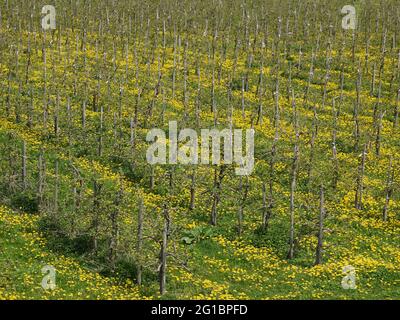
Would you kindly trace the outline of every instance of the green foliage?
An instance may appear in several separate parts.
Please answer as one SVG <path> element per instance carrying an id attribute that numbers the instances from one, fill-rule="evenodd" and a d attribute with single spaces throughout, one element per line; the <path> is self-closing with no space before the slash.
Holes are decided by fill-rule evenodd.
<path id="1" fill-rule="evenodd" d="M 192 229 L 184 231 L 183 234 L 184 235 L 181 239 L 184 244 L 188 245 L 192 245 L 203 240 L 208 239 L 214 235 L 215 234 L 215 230 L 208 226 L 199 226 Z"/>
<path id="2" fill-rule="evenodd" d="M 12 195 L 11 200 L 11 206 L 16 209 L 32 214 L 34 214 L 38 213 L 39 209 L 39 203 L 37 197 L 37 195 L 31 192 L 27 191 L 23 191 Z"/>

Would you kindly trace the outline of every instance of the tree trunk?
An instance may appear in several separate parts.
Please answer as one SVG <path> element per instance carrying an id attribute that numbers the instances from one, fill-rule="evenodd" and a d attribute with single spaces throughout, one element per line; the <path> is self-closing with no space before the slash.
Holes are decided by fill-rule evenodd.
<path id="1" fill-rule="evenodd" d="M 100 117 L 100 125 L 98 133 L 98 156 L 101 157 L 103 152 L 103 106 L 101 106 Z"/>
<path id="2" fill-rule="evenodd" d="M 154 177 L 154 166 L 152 165 L 150 165 L 150 189 L 153 190 L 155 186 Z"/>
<path id="3" fill-rule="evenodd" d="M 218 205 L 220 201 L 220 196 L 221 190 L 222 180 L 224 176 L 225 167 L 222 165 L 218 171 L 217 167 L 215 167 L 214 172 L 214 182 L 212 194 L 212 198 L 211 219 L 211 224 L 216 227 L 217 221 L 217 217 Z"/>
<path id="4" fill-rule="evenodd" d="M 320 193 L 320 207 L 319 222 L 318 237 L 318 241 L 316 249 L 316 254 L 315 265 L 321 264 L 322 262 L 323 239 L 324 225 L 325 210 L 324 205 L 324 188 L 321 184 Z"/>
<path id="5" fill-rule="evenodd" d="M 24 192 L 27 188 L 27 170 L 26 166 L 27 166 L 26 162 L 27 158 L 26 149 L 26 143 L 27 142 L 23 141 L 22 152 L 22 185 Z"/>
<path id="6" fill-rule="evenodd" d="M 140 285 L 142 284 L 142 263 L 140 258 L 143 244 L 143 222 L 144 206 L 143 199 L 141 198 L 139 199 L 138 216 L 137 239 L 136 251 L 137 255 L 137 266 L 136 270 L 137 280 L 137 284 Z"/>
<path id="7" fill-rule="evenodd" d="M 334 121 L 333 125 L 332 138 L 332 151 L 333 169 L 333 173 L 332 186 L 334 190 L 336 190 L 338 181 L 339 179 L 339 164 L 337 156 L 336 138 L 337 134 L 337 119 L 338 113 L 335 108 L 335 99 L 333 99 L 333 115 Z"/>
<path id="8" fill-rule="evenodd" d="M 100 204 L 100 197 L 102 186 L 103 185 L 99 184 L 95 179 L 93 187 L 94 188 L 93 201 L 93 223 L 92 221 L 93 235 L 92 237 L 93 241 L 93 251 L 94 255 L 97 255 L 98 249 L 98 240 L 99 224 Z"/>
<path id="9" fill-rule="evenodd" d="M 46 167 L 43 149 L 42 148 L 39 154 L 38 165 L 38 201 L 40 211 L 42 209 L 45 181 Z"/>
<path id="10" fill-rule="evenodd" d="M 58 203 L 59 185 L 59 163 L 57 159 L 56 158 L 55 165 L 55 177 L 54 196 L 54 206 L 53 213 L 53 217 L 55 220 L 58 214 Z"/>
<path id="11" fill-rule="evenodd" d="M 367 150 L 367 142 L 364 146 L 364 149 L 361 156 L 361 159 L 358 171 L 357 182 L 356 192 L 355 199 L 355 208 L 361 210 L 363 207 L 362 203 L 363 193 L 363 179 L 364 175 L 366 158 Z"/>
<path id="12" fill-rule="evenodd" d="M 393 124 L 394 128 L 397 128 L 398 126 L 399 110 L 400 96 L 400 88 L 397 93 L 396 103 L 395 107 L 394 116 L 394 122 Z"/>
<path id="13" fill-rule="evenodd" d="M 190 197 L 190 203 L 189 208 L 190 210 L 194 210 L 195 208 L 195 204 L 196 186 L 196 181 L 195 170 L 193 170 L 191 177 Z"/>
<path id="14" fill-rule="evenodd" d="M 120 190 L 119 190 L 116 198 L 114 203 L 114 207 L 110 217 L 111 221 L 111 234 L 109 252 L 109 259 L 111 272 L 115 272 L 115 264 L 117 255 L 116 255 L 118 244 L 118 233 L 119 235 L 118 219 L 120 210 L 120 206 L 122 202 L 123 198 L 123 185 L 121 180 L 120 186 Z"/>
<path id="15" fill-rule="evenodd" d="M 381 111 L 381 112 L 377 120 L 376 131 L 375 148 L 375 152 L 378 157 L 380 155 L 381 139 L 381 134 L 384 114 L 386 113 Z"/>
<path id="16" fill-rule="evenodd" d="M 170 219 L 168 210 L 165 204 L 164 207 L 164 226 L 162 232 L 162 240 L 160 254 L 160 260 L 159 281 L 160 293 L 161 295 L 165 294 L 166 290 L 166 275 L 167 253 L 167 242 L 168 238 L 170 221 L 168 220 Z"/>
<path id="17" fill-rule="evenodd" d="M 393 192 L 393 188 L 394 172 L 392 164 L 392 157 L 390 157 L 388 172 L 387 177 L 386 193 L 385 198 L 385 204 L 383 210 L 383 221 L 387 221 L 388 220 L 388 216 L 387 215 L 390 199 Z"/>
<path id="18" fill-rule="evenodd" d="M 292 259 L 294 256 L 294 235 L 295 223 L 294 210 L 295 206 L 294 202 L 296 185 L 296 181 L 298 164 L 299 150 L 297 142 L 297 140 L 294 149 L 294 155 L 292 167 L 292 177 L 290 193 L 290 227 L 289 246 L 288 259 Z"/>
<path id="19" fill-rule="evenodd" d="M 295 141 L 293 155 L 292 169 L 291 176 L 292 176 L 290 192 L 290 225 L 289 244 L 288 259 L 293 259 L 294 255 L 294 246 L 295 238 L 294 234 L 295 228 L 295 204 L 294 202 L 295 198 L 296 182 L 298 166 L 299 158 L 299 137 L 300 135 L 298 127 L 298 122 L 296 106 L 295 101 L 294 92 L 292 92 L 292 99 L 293 113 L 295 133 Z"/>
<path id="20" fill-rule="evenodd" d="M 248 195 L 249 188 L 248 177 L 245 185 L 243 188 L 243 179 L 244 178 L 240 177 L 239 188 L 239 192 L 240 200 L 239 198 L 238 218 L 238 223 L 237 228 L 238 232 L 238 236 L 241 237 L 242 233 L 243 217 L 244 208 Z"/>

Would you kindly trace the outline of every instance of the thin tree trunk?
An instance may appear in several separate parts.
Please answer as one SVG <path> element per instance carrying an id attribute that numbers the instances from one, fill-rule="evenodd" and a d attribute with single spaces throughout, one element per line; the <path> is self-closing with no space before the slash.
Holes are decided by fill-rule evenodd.
<path id="1" fill-rule="evenodd" d="M 166 278 L 167 256 L 167 243 L 169 231 L 170 219 L 168 209 L 165 204 L 164 206 L 164 225 L 162 233 L 162 240 L 160 254 L 160 260 L 159 281 L 160 293 L 161 295 L 165 294 L 166 290 Z"/>
<path id="2" fill-rule="evenodd" d="M 190 203 L 189 208 L 190 210 L 194 210 L 195 208 L 195 204 L 196 186 L 196 180 L 195 171 L 193 168 L 193 171 L 191 175 L 191 179 L 190 196 Z"/>
<path id="3" fill-rule="evenodd" d="M 320 193 L 320 206 L 319 223 L 318 236 L 318 240 L 316 250 L 316 254 L 315 265 L 321 264 L 322 262 L 323 241 L 324 223 L 325 212 L 324 203 L 324 188 L 321 184 Z"/>
<path id="4" fill-rule="evenodd" d="M 310 155 L 309 159 L 307 176 L 308 184 L 308 189 L 312 188 L 311 187 L 311 183 L 313 170 L 314 159 L 315 153 L 315 142 L 317 137 L 318 131 L 318 120 L 316 106 L 314 103 L 313 112 L 314 116 L 313 117 L 312 128 L 310 143 Z"/>
<path id="5" fill-rule="evenodd" d="M 54 134 L 58 142 L 59 132 L 59 104 L 60 98 L 58 93 L 57 93 L 56 110 L 55 109 L 54 122 Z"/>
<path id="6" fill-rule="evenodd" d="M 361 210 L 363 207 L 362 203 L 363 193 L 363 180 L 365 168 L 367 149 L 367 142 L 364 146 L 364 149 L 361 156 L 361 159 L 358 171 L 357 182 L 356 192 L 355 199 L 355 208 Z"/>
<path id="7" fill-rule="evenodd" d="M 22 182 L 23 190 L 25 191 L 27 188 L 27 166 L 26 162 L 27 158 L 26 149 L 26 143 L 27 142 L 23 141 L 22 152 Z"/>
<path id="8" fill-rule="evenodd" d="M 387 221 L 388 219 L 388 209 L 390 200 L 393 192 L 393 188 L 394 172 L 392 164 L 392 157 L 390 157 L 387 178 L 386 192 L 385 199 L 385 204 L 383 210 L 383 221 Z"/>
<path id="9" fill-rule="evenodd" d="M 243 179 L 244 178 L 240 177 L 239 188 L 239 194 L 240 198 L 239 200 L 238 217 L 238 223 L 237 228 L 238 232 L 238 236 L 241 237 L 242 234 L 243 220 L 244 207 L 248 196 L 249 188 L 248 177 L 245 185 L 243 188 Z"/>
<path id="10" fill-rule="evenodd" d="M 219 171 L 218 171 L 217 167 L 215 167 L 214 172 L 214 182 L 212 195 L 212 199 L 211 220 L 211 224 L 214 226 L 218 225 L 217 224 L 217 219 L 218 205 L 220 201 L 220 197 L 221 191 L 222 181 L 224 176 L 225 166 L 221 165 Z"/>
<path id="11" fill-rule="evenodd" d="M 267 201 L 266 200 L 267 196 L 266 191 L 266 185 L 264 181 L 262 184 L 262 222 L 262 226 L 263 230 L 265 230 L 267 226 L 267 224 L 269 217 L 267 217 L 268 213 Z"/>
<path id="12" fill-rule="evenodd" d="M 271 154 L 269 164 L 269 170 L 270 168 L 269 177 L 269 190 L 268 205 L 264 211 L 262 224 L 262 228 L 264 231 L 267 230 L 269 222 L 272 216 L 272 210 L 274 205 L 273 188 L 273 184 L 275 176 L 275 159 L 277 151 L 277 144 L 279 140 L 279 130 L 280 118 L 279 95 L 279 79 L 277 76 L 276 80 L 274 96 L 275 101 L 274 116 L 273 120 L 275 131 L 274 138 L 271 149 Z"/>
<path id="13" fill-rule="evenodd" d="M 54 196 L 54 206 L 53 213 L 53 217 L 55 220 L 58 214 L 58 204 L 59 186 L 59 163 L 57 159 L 56 158 L 55 165 L 55 177 Z"/>
<path id="14" fill-rule="evenodd" d="M 397 93 L 396 103 L 395 107 L 394 116 L 394 122 L 393 124 L 394 128 L 397 128 L 398 126 L 399 110 L 400 96 L 400 88 Z"/>
<path id="15" fill-rule="evenodd" d="M 142 269 L 141 254 L 143 243 L 143 224 L 144 206 L 143 199 L 141 198 L 139 199 L 138 210 L 138 217 L 137 238 L 136 250 L 137 258 L 137 265 L 136 272 L 137 284 L 140 285 L 142 284 Z"/>
<path id="16" fill-rule="evenodd" d="M 355 139 L 354 148 L 356 152 L 359 150 L 360 134 L 359 113 L 359 109 L 361 105 L 361 95 L 362 77 L 360 68 L 358 68 L 357 78 L 356 85 L 356 102 L 354 105 L 353 114 L 354 126 L 355 124 L 354 131 L 354 137 Z"/>
<path id="17" fill-rule="evenodd" d="M 46 167 L 43 149 L 42 148 L 39 155 L 38 164 L 38 198 L 39 208 L 42 209 L 43 201 L 44 189 L 45 181 Z"/>
<path id="18" fill-rule="evenodd" d="M 332 105 L 333 113 L 333 118 L 334 120 L 332 134 L 332 149 L 333 169 L 333 175 L 332 186 L 334 190 L 336 190 L 338 181 L 339 179 L 339 164 L 337 156 L 336 138 L 337 134 L 337 121 L 338 113 L 335 108 L 335 99 L 333 99 L 333 107 Z"/>
<path id="19" fill-rule="evenodd" d="M 315 54 L 313 49 L 312 52 L 311 64 L 310 65 L 309 76 L 303 100 L 305 106 L 307 106 L 308 102 L 308 97 L 312 81 L 313 81 L 314 75 L 314 68 Z"/>
<path id="20" fill-rule="evenodd" d="M 135 153 L 135 127 L 134 120 L 132 117 L 130 120 L 130 153 L 131 159 L 130 164 L 132 172 L 133 171 L 135 167 L 135 157 L 134 159 Z"/>
<path id="21" fill-rule="evenodd" d="M 289 244 L 288 259 L 293 259 L 294 255 L 294 244 L 295 238 L 294 234 L 295 228 L 295 198 L 296 182 L 298 166 L 299 156 L 299 133 L 297 121 L 297 113 L 295 105 L 294 94 L 293 95 L 293 108 L 295 132 L 295 143 L 294 147 L 291 177 L 292 177 L 290 191 L 290 225 Z"/>
<path id="22" fill-rule="evenodd" d="M 115 266 L 117 254 L 116 255 L 118 244 L 118 233 L 119 235 L 118 219 L 120 211 L 120 206 L 122 202 L 123 198 L 123 185 L 121 180 L 120 186 L 120 190 L 119 190 L 116 198 L 114 203 L 115 209 L 114 207 L 110 217 L 111 221 L 111 235 L 109 251 L 109 259 L 111 272 L 115 272 Z"/>
<path id="23" fill-rule="evenodd" d="M 93 219 L 92 226 L 94 231 L 93 232 L 93 237 L 92 235 L 93 243 L 93 251 L 94 255 L 97 255 L 98 249 L 98 240 L 99 224 L 100 204 L 100 197 L 102 186 L 103 185 L 99 184 L 95 179 L 93 187 L 94 188 L 93 201 Z"/>
<path id="24" fill-rule="evenodd" d="M 98 133 L 98 156 L 101 157 L 103 153 L 103 106 L 101 106 L 100 117 L 100 125 Z"/>
<path id="25" fill-rule="evenodd" d="M 153 190 L 155 186 L 154 177 L 154 166 L 152 165 L 150 165 L 150 189 Z"/>
<path id="26" fill-rule="evenodd" d="M 81 124 L 82 126 L 83 131 L 86 127 L 86 97 L 82 105 Z"/>
<path id="27" fill-rule="evenodd" d="M 383 118 L 385 114 L 386 113 L 381 111 L 379 116 L 377 120 L 376 131 L 375 148 L 375 152 L 378 157 L 380 155 L 381 141 L 381 134 L 383 122 Z"/>
<path id="28" fill-rule="evenodd" d="M 217 213 L 218 195 L 217 189 L 218 181 L 217 168 L 215 168 L 214 171 L 214 181 L 212 199 L 211 220 L 211 224 L 215 226 L 217 223 Z"/>

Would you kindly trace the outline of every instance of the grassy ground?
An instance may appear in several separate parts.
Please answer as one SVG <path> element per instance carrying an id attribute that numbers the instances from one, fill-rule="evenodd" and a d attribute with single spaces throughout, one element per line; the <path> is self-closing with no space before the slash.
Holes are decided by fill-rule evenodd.
<path id="1" fill-rule="evenodd" d="M 119 10 L 106 10 L 107 4 L 100 1 L 98 6 L 84 2 L 69 6 L 58 22 L 59 29 L 46 33 L 31 24 L 41 14 L 31 2 L 19 10 L 10 10 L 8 6 L 22 4 L 11 0 L 1 7 L 5 17 L 0 26 L 0 204 L 0 299 L 365 299 L 400 299 L 400 158 L 400 131 L 395 119 L 398 115 L 400 68 L 393 0 L 379 5 L 376 27 L 363 20 L 356 36 L 341 28 L 340 1 L 315 2 L 277 1 L 270 7 L 257 0 L 246 9 L 220 0 L 217 12 L 212 12 L 211 1 L 191 3 L 200 6 L 190 19 L 167 1 L 159 20 L 152 6 L 143 6 L 142 2 L 118 1 Z M 214 193 L 214 172 L 220 166 L 149 165 L 146 160 L 146 134 L 152 128 L 168 129 L 168 121 L 178 121 L 180 127 L 249 129 L 255 129 L 255 169 L 248 179 L 239 180 L 230 166 L 221 185 L 216 226 L 210 226 L 210 211 Z M 162 297 L 158 293 L 158 271 L 164 206 L 168 207 L 173 231 L 168 240 L 167 291 Z M 295 254 L 293 259 L 287 259 L 290 222 L 290 197 L 295 137 L 295 113 L 298 117 L 300 157 L 294 194 Z M 319 209 L 319 187 L 325 185 L 325 217 L 322 264 L 315 266 Z M 261 230 L 263 189 L 272 182 L 272 214 L 267 230 Z M 117 211 L 118 242 L 115 273 L 110 272 L 109 250 L 114 227 L 110 217 Z M 364 144 L 366 148 L 362 207 L 355 209 L 355 194 Z M 382 221 L 388 175 L 389 159 L 393 160 L 394 179 L 387 221 Z M 42 268 L 47 265 L 56 268 L 56 289 L 52 291 L 41 288 Z M 139 200 L 143 200 L 145 241 L 142 250 L 136 250 Z M 237 215 L 242 193 L 238 189 L 243 181 L 249 184 L 248 196 L 243 206 L 242 232 L 239 236 Z M 353 266 L 356 276 L 356 289 L 344 290 L 342 284 L 345 266 Z M 338 179 L 334 184 L 333 133 L 336 128 Z M 189 209 L 192 172 L 196 173 L 195 208 Z M 137 263 L 143 263 L 143 286 L 135 285 Z M 363 4 L 360 19 L 367 19 L 375 13 L 375 8 Z M 39 196 L 39 174 L 46 175 L 46 182 Z M 101 248 L 96 254 L 91 242 L 96 236 Z M 103 187 L 101 195 L 95 194 L 93 186 L 99 182 Z M 100 219 L 100 230 L 93 232 L 93 220 Z M 115 203 L 119 190 L 124 194 L 123 202 Z M 23 162 L 27 168 L 25 182 L 21 176 Z M 128 25 L 126 13 L 136 19 Z M 264 9 L 263 19 L 253 19 Z M 283 13 L 284 23 L 278 27 L 278 21 Z M 36 10 L 34 18 L 29 18 L 30 10 Z M 246 78 L 249 88 L 241 89 Z M 273 145 L 277 156 L 271 157 Z M 163 38 L 163 21 L 167 29 Z M 24 141 L 26 158 L 22 153 Z"/>
<path id="2" fill-rule="evenodd" d="M 145 297 L 139 295 L 138 289 L 128 281 L 122 283 L 111 278 L 105 277 L 84 266 L 79 260 L 60 254 L 52 252 L 47 246 L 47 242 L 38 231 L 37 217 L 28 214 L 16 213 L 4 207 L 0 207 L 0 267 L 1 271 L 0 280 L 0 299 L 136 299 Z M 44 266 L 52 266 L 56 268 L 56 288 L 52 290 L 44 290 L 41 285 L 44 275 L 41 271 Z"/>
<path id="3" fill-rule="evenodd" d="M 231 298 L 248 299 L 393 299 L 400 296 L 400 273 L 399 269 L 400 255 L 397 247 L 399 226 L 397 225 L 390 236 L 382 236 L 387 233 L 381 225 L 360 225 L 354 222 L 352 227 L 340 238 L 352 238 L 352 247 L 340 246 L 331 251 L 336 253 L 325 265 L 314 267 L 304 266 L 305 257 L 297 259 L 291 264 L 280 258 L 271 250 L 264 248 L 259 249 L 239 241 L 231 241 L 221 236 L 201 240 L 190 248 L 191 259 L 189 264 L 191 272 L 172 270 L 169 279 L 169 292 L 163 298 L 227 299 Z M 141 290 L 128 279 L 123 281 L 116 278 L 105 277 L 80 259 L 52 252 L 49 248 L 46 240 L 38 231 L 38 219 L 34 216 L 14 212 L 1 206 L 0 215 L 0 237 L 1 249 L 0 264 L 2 272 L 0 279 L 0 299 L 135 299 L 152 298 L 147 294 L 151 289 Z M 346 290 L 341 287 L 342 276 L 341 267 L 349 264 L 356 268 L 356 290 Z M 43 275 L 40 270 L 46 265 L 55 266 L 57 288 L 53 290 L 44 290 L 41 286 Z M 346 252 L 356 252 L 356 255 L 344 258 Z M 339 261 L 340 253 L 345 254 Z"/>

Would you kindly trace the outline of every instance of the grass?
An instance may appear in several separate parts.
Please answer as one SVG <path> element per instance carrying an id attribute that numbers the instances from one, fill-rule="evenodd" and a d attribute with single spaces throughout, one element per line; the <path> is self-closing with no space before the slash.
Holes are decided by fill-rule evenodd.
<path id="1" fill-rule="evenodd" d="M 284 1 L 276 1 L 274 6 L 261 6 L 254 0 L 254 11 L 221 2 L 211 19 L 209 1 L 193 2 L 190 22 L 174 8 L 170 16 L 154 20 L 153 7 L 120 0 L 114 10 L 105 10 L 107 4 L 88 6 L 87 2 L 75 4 L 80 8 L 65 7 L 77 13 L 70 21 L 62 14 L 58 23 L 61 28 L 45 35 L 33 27 L 24 10 L 14 10 L 22 24 L 1 23 L 0 32 L 5 49 L 0 52 L 0 156 L 0 263 L 0 299 L 391 299 L 400 298 L 400 242 L 399 153 L 400 129 L 393 124 L 400 69 L 396 67 L 398 58 L 397 37 L 393 37 L 394 1 L 378 8 L 365 6 L 362 20 L 376 10 L 379 14 L 375 30 L 364 28 L 369 21 L 362 21 L 356 38 L 340 29 L 339 1 L 318 2 L 313 9 L 301 1 L 291 7 L 299 10 L 283 14 L 282 37 L 275 35 L 277 14 L 285 10 Z M 153 127 L 168 129 L 168 121 L 178 121 L 180 127 L 212 128 L 215 115 L 220 129 L 233 125 L 237 129 L 255 128 L 255 169 L 249 180 L 248 198 L 244 206 L 243 233 L 238 235 L 239 180 L 230 166 L 222 183 L 217 226 L 210 226 L 214 166 L 150 166 L 146 161 L 146 134 Z M 289 197 L 295 136 L 292 103 L 296 103 L 300 132 L 300 156 L 295 197 L 295 258 L 287 260 L 290 219 Z M 169 210 L 173 231 L 168 240 L 167 293 L 158 295 L 158 276 L 163 210 L 165 203 Z M 320 185 L 324 185 L 326 213 L 322 265 L 314 266 L 317 238 Z M 261 230 L 262 186 L 272 179 L 273 211 L 268 230 Z M 364 178 L 363 210 L 354 209 L 356 180 L 359 175 L 360 154 L 364 142 L 368 145 Z M 382 221 L 389 157 L 393 157 L 394 187 L 386 222 Z M 117 212 L 118 241 L 116 271 L 110 271 L 108 256 L 113 228 L 110 217 Z M 333 99 L 338 110 L 336 143 L 339 171 L 338 186 L 333 187 L 332 135 L 334 119 Z M 52 291 L 41 288 L 42 268 L 48 264 L 56 269 L 57 288 Z M 139 198 L 144 202 L 144 246 L 141 252 L 136 251 Z M 357 148 L 354 137 L 357 66 L 362 73 L 357 120 L 360 126 L 360 141 Z M 350 265 L 355 268 L 357 289 L 342 289 L 343 268 Z M 275 135 L 274 118 L 276 102 L 279 110 L 277 153 L 272 178 L 270 172 L 271 149 Z M 43 149 L 46 179 L 42 204 L 38 200 L 39 158 Z M 376 154 L 376 127 L 373 111 L 377 105 L 377 112 L 383 112 L 380 153 Z M 22 141 L 27 145 L 27 186 L 21 186 Z M 95 256 L 93 248 L 93 218 L 100 218 L 99 251 Z M 192 169 L 196 174 L 196 207 L 188 209 Z M 121 32 L 116 16 L 125 22 L 132 9 L 135 17 L 132 31 Z M 321 32 L 311 26 L 304 35 L 310 13 L 312 24 L 321 24 L 325 31 L 335 22 L 336 33 Z M 313 78 L 310 83 L 307 105 L 303 98 L 309 79 L 312 52 L 316 53 Z M 139 260 L 144 263 L 143 286 L 134 285 Z M 324 103 L 323 95 L 328 55 L 331 69 Z M 250 88 L 243 93 L 245 111 L 242 117 L 242 81 L 246 76 Z M 382 26 L 387 26 L 386 51 L 382 49 Z M 2 5 L 3 21 L 16 21 Z M 102 184 L 102 194 L 94 196 L 94 182 Z M 373 63 L 376 67 L 375 91 L 371 92 Z M 131 143 L 131 119 L 135 119 L 134 148 Z M 365 42 L 369 38 L 369 63 L 365 60 Z M 122 203 L 116 204 L 116 195 L 121 189 L 124 195 Z M 162 19 L 166 19 L 166 38 L 162 39 Z M 262 109 L 263 123 L 253 123 Z M 151 189 L 149 180 L 153 168 L 155 186 Z M 217 110 L 216 115 L 209 109 L 213 99 Z M 198 102 L 200 127 L 194 114 Z M 255 91 L 262 78 L 262 95 Z M 279 83 L 279 100 L 273 95 Z M 340 87 L 342 69 L 344 78 L 343 92 Z M 85 127 L 81 121 L 85 102 Z M 174 97 L 172 87 L 173 69 L 175 73 Z M 266 19 L 254 19 L 261 11 Z M 161 48 L 161 39 L 166 41 L 166 51 Z M 144 21 L 151 16 L 148 31 Z M 234 39 L 241 41 L 235 52 Z M 209 34 L 203 35 L 206 20 Z M 174 7 L 167 0 L 165 10 Z M 296 20 L 300 30 L 292 29 Z M 301 65 L 297 64 L 301 47 Z M 218 37 L 212 36 L 217 25 Z M 172 50 L 179 42 L 179 51 Z M 352 61 L 353 40 L 355 57 Z M 58 131 L 53 130 L 57 119 Z"/>
<path id="2" fill-rule="evenodd" d="M 172 271 L 169 280 L 169 290 L 163 299 L 180 298 L 207 298 L 222 299 L 226 298 L 255 299 L 392 299 L 400 296 L 398 238 L 387 236 L 381 228 L 368 228 L 355 223 L 343 234 L 328 241 L 342 244 L 343 248 L 334 251 L 345 250 L 345 243 L 352 243 L 352 253 L 357 252 L 355 259 L 349 258 L 348 263 L 357 267 L 356 290 L 344 290 L 341 286 L 341 266 L 336 257 L 331 257 L 325 265 L 313 267 L 306 263 L 312 259 L 311 252 L 304 252 L 290 263 L 278 257 L 274 251 L 265 247 L 260 249 L 240 241 L 230 241 L 221 236 L 216 236 L 196 242 L 189 247 L 191 273 L 177 269 Z M 88 262 L 81 258 L 63 255 L 50 250 L 47 241 L 38 231 L 38 216 L 14 212 L 1 206 L 0 215 L 0 239 L 1 249 L 0 264 L 2 272 L 0 279 L 0 299 L 136 299 L 151 298 L 149 293 L 151 289 L 140 289 L 127 277 L 103 277 L 98 271 L 88 267 Z M 56 280 L 57 288 L 53 290 L 44 290 L 41 286 L 43 275 L 40 270 L 47 265 L 56 267 Z"/>
<path id="3" fill-rule="evenodd" d="M 131 299 L 146 298 L 138 294 L 138 289 L 129 281 L 122 283 L 116 279 L 105 277 L 94 271 L 87 268 L 86 264 L 75 258 L 52 252 L 48 247 L 47 241 L 38 231 L 38 217 L 28 214 L 16 213 L 4 207 L 0 207 L 0 268 L 2 272 L 0 276 L 0 299 Z M 56 290 L 44 290 L 41 284 L 44 276 L 41 271 L 44 266 L 53 266 L 56 270 Z"/>

